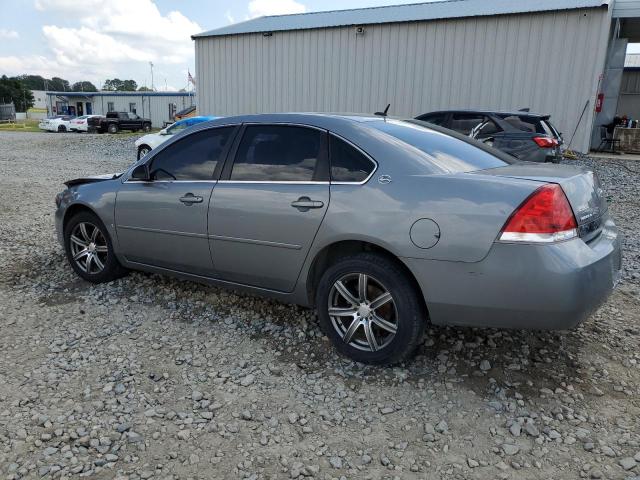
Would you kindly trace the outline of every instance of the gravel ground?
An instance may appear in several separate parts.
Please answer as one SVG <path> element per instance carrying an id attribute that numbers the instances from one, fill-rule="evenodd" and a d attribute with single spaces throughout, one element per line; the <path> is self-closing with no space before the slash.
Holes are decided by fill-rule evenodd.
<path id="1" fill-rule="evenodd" d="M 80 477 L 129 479 L 240 478 L 353 478 L 498 479 L 640 478 L 640 183 L 640 163 L 581 160 L 599 172 L 614 215 L 625 236 L 625 269 L 621 285 L 606 304 L 576 331 L 560 333 L 444 328 L 430 328 L 416 358 L 411 363 L 393 368 L 366 367 L 338 357 L 318 328 L 313 313 L 297 307 L 154 275 L 135 273 L 110 284 L 93 286 L 74 276 L 53 233 L 53 199 L 64 179 L 121 170 L 134 160 L 133 137 L 30 133 L 0 133 L 0 434 L 0 472 L 3 479 Z"/>

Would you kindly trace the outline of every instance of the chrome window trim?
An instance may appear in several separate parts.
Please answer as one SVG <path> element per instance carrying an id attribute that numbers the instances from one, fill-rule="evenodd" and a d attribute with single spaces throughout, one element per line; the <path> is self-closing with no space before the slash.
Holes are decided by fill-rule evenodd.
<path id="1" fill-rule="evenodd" d="M 219 182 L 216 180 L 137 180 L 129 178 L 122 183 L 143 183 L 147 184 L 166 183 L 212 183 L 214 184 Z"/>
<path id="2" fill-rule="evenodd" d="M 336 133 L 329 131 L 329 135 L 332 135 L 351 146 L 359 152 L 372 163 L 374 167 L 370 174 L 362 181 L 358 182 L 338 181 L 332 181 L 330 180 L 330 184 L 335 185 L 363 185 L 367 183 L 373 176 L 377 170 L 379 166 L 378 162 L 366 152 L 361 148 L 349 140 Z M 330 178 L 331 180 L 331 152 L 329 152 L 329 161 L 330 163 L 329 168 Z"/>
<path id="3" fill-rule="evenodd" d="M 283 184 L 306 185 L 328 185 L 331 183 L 327 181 L 264 181 L 242 180 L 219 180 L 218 183 L 231 184 Z"/>
<path id="4" fill-rule="evenodd" d="M 301 127 L 308 128 L 320 131 L 326 133 L 331 133 L 326 128 L 318 127 L 318 126 L 301 123 L 281 122 L 266 121 L 264 122 L 243 122 L 242 125 L 247 126 L 286 126 Z"/>

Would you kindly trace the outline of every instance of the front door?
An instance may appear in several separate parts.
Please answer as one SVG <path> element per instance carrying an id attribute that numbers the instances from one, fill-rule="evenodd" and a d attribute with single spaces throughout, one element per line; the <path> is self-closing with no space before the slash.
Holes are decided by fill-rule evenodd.
<path id="1" fill-rule="evenodd" d="M 77 114 L 78 116 L 82 116 L 83 114 L 83 103 L 81 102 L 77 102 L 76 107 L 77 105 Z"/>
<path id="2" fill-rule="evenodd" d="M 92 103 L 90 102 L 86 102 L 86 113 L 87 115 L 91 115 L 92 113 Z"/>
<path id="3" fill-rule="evenodd" d="M 245 128 L 233 162 L 227 162 L 221 178 L 213 192 L 209 214 L 209 232 L 214 268 L 218 277 L 228 281 L 285 292 L 293 290 L 307 254 L 326 212 L 329 202 L 328 164 L 325 131 L 307 127 L 278 125 L 250 125 Z"/>
<path id="4" fill-rule="evenodd" d="M 226 154 L 235 127 L 223 127 L 196 132 L 158 151 L 149 161 L 150 181 L 127 180 L 122 185 L 116 198 L 116 228 L 120 249 L 129 261 L 202 275 L 212 275 L 212 265 L 207 232 L 207 214 L 212 191 L 215 185 L 214 173 L 218 164 Z"/>

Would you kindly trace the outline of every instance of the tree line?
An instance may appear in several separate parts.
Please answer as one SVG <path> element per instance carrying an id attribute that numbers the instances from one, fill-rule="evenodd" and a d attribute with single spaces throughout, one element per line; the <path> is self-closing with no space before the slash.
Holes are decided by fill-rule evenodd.
<path id="1" fill-rule="evenodd" d="M 35 100 L 30 90 L 40 90 L 66 92 L 97 92 L 98 88 L 91 81 L 79 81 L 72 84 L 67 80 L 59 77 L 45 78 L 39 75 L 23 75 L 11 77 L 4 75 L 0 78 L 0 103 L 14 103 L 16 111 L 23 112 L 34 106 Z M 123 80 L 115 78 L 105 80 L 101 90 L 110 91 L 151 91 L 151 89 L 144 86 L 138 87 L 136 80 Z"/>

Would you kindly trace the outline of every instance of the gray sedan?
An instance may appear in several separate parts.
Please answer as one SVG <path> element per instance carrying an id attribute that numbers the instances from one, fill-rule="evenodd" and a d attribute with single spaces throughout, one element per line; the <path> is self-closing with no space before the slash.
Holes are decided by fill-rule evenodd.
<path id="1" fill-rule="evenodd" d="M 320 325 L 339 351 L 358 361 L 375 364 L 400 362 L 412 353 L 421 340 L 426 324 L 549 329 L 573 328 L 606 299 L 617 281 L 621 264 L 620 239 L 595 175 L 586 169 L 544 164 L 515 163 L 513 158 L 453 132 L 419 122 L 376 117 L 317 114 L 272 114 L 225 118 L 203 123 L 176 136 L 141 159 L 124 173 L 72 180 L 56 198 L 56 229 L 74 271 L 90 282 L 109 282 L 131 269 L 170 274 L 195 281 L 240 289 L 317 309 Z"/>

